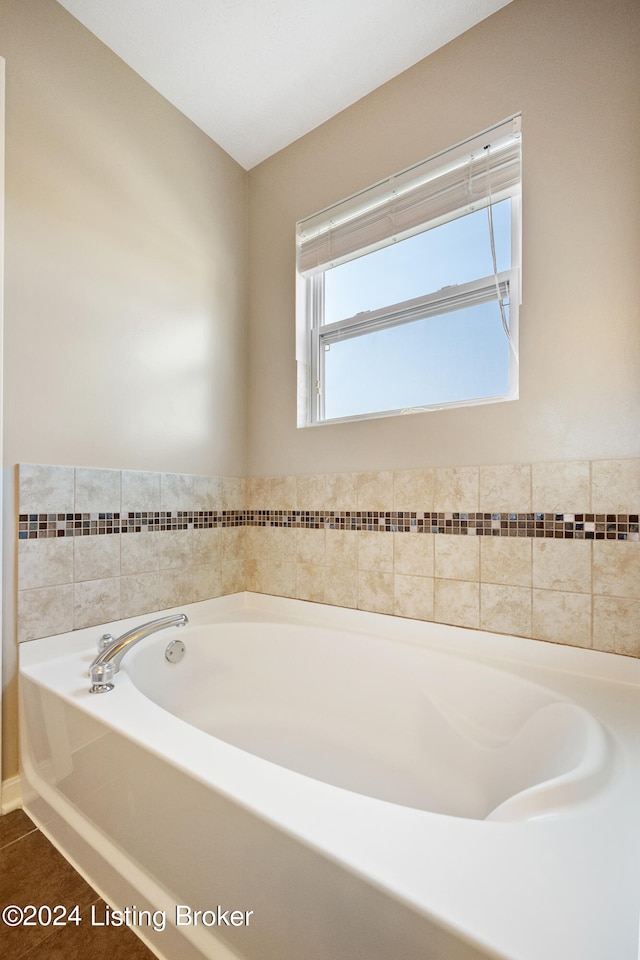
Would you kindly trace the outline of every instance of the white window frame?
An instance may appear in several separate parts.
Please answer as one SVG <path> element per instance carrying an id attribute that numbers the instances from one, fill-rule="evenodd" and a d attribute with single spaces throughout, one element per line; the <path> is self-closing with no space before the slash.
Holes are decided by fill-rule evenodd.
<path id="1" fill-rule="evenodd" d="M 297 224 L 297 257 L 296 354 L 298 366 L 298 427 L 303 427 L 512 400 L 518 397 L 518 308 L 521 302 L 521 115 L 516 115 L 467 141 Z M 324 345 L 421 319 L 500 299 L 509 301 L 509 322 L 503 322 L 509 345 L 509 391 L 504 395 L 448 402 L 326 419 L 324 413 Z M 414 299 L 324 324 L 324 276 L 327 269 L 508 198 L 511 202 L 511 269 L 439 291 L 431 291 Z"/>

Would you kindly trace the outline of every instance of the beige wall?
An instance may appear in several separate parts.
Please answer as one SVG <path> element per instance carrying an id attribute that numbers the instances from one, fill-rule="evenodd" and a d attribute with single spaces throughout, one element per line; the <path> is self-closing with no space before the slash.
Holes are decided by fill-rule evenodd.
<path id="1" fill-rule="evenodd" d="M 6 59 L 6 178 L 4 356 L 5 573 L 5 606 L 3 651 L 4 777 L 17 770 L 14 598 L 15 537 L 12 480 L 15 463 L 30 462 L 210 475 L 240 475 L 246 470 L 246 375 L 247 174 L 230 157 L 152 89 L 53 0 L 0 0 L 0 55 Z"/>
<path id="2" fill-rule="evenodd" d="M 640 87 L 638 48 L 639 7 L 635 0 L 563 0 L 515 0 L 507 7 L 250 172 L 250 474 L 261 475 L 634 456 L 640 452 L 640 358 L 638 193 L 639 123 L 636 98 Z M 519 111 L 523 118 L 523 303 L 520 316 L 520 398 L 517 402 L 299 430 L 296 426 L 296 372 L 294 356 L 294 222 Z"/>
<path id="3" fill-rule="evenodd" d="M 7 61 L 5 353 L 5 463 L 36 462 L 213 474 L 244 472 L 245 394 L 246 172 L 52 0 L 1 0 L 0 5 L 0 53 Z"/>

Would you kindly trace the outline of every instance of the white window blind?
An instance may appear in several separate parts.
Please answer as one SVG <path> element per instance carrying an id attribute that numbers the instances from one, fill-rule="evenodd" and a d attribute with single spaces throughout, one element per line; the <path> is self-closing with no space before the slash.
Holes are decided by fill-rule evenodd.
<path id="1" fill-rule="evenodd" d="M 519 184 L 521 175 L 520 114 L 463 143 L 388 179 L 297 224 L 297 267 L 299 275 L 308 277 L 321 270 L 337 265 L 445 221 L 499 201 Z"/>

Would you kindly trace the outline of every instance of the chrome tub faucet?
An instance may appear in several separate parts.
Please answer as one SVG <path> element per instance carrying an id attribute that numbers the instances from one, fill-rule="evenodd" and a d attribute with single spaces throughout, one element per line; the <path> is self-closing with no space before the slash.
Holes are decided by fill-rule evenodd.
<path id="1" fill-rule="evenodd" d="M 184 614 L 178 614 L 157 619 L 143 624 L 128 631 L 118 638 L 114 638 L 108 634 L 104 636 L 100 642 L 100 651 L 93 661 L 89 669 L 89 676 L 91 680 L 90 693 L 96 693 L 108 692 L 113 689 L 114 685 L 112 681 L 114 676 L 118 672 L 122 659 L 128 651 L 142 639 L 162 629 L 172 626 L 180 627 L 188 624 L 188 617 Z"/>

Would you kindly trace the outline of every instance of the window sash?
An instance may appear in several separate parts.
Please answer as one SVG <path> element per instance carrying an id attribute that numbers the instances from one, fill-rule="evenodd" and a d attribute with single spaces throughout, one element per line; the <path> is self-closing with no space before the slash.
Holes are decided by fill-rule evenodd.
<path id="1" fill-rule="evenodd" d="M 514 269 L 450 288 L 450 294 L 439 291 L 417 298 L 326 325 L 316 324 L 312 330 L 311 354 L 315 385 L 311 395 L 311 424 L 315 424 L 376 418 L 451 407 L 475 405 L 512 399 L 516 396 L 515 377 L 517 366 L 517 321 L 518 307 L 515 293 L 518 288 L 518 271 Z M 510 345 L 509 393 L 505 395 L 484 396 L 473 399 L 421 405 L 417 407 L 403 407 L 333 418 L 325 417 L 325 397 L 326 381 L 324 368 L 325 347 L 338 342 L 432 317 L 436 317 L 485 303 L 508 301 L 510 318 L 508 328 L 505 333 Z M 317 305 L 322 304 L 324 277 L 322 273 L 309 283 L 309 293 Z"/>
<path id="2" fill-rule="evenodd" d="M 322 345 L 329 345 L 336 342 L 438 315 L 493 301 L 510 299 L 512 289 L 516 289 L 516 270 L 510 270 L 466 283 L 454 286 L 373 311 L 369 311 L 325 325 L 317 324 L 317 334 Z M 323 274 L 315 280 L 322 284 Z"/>

